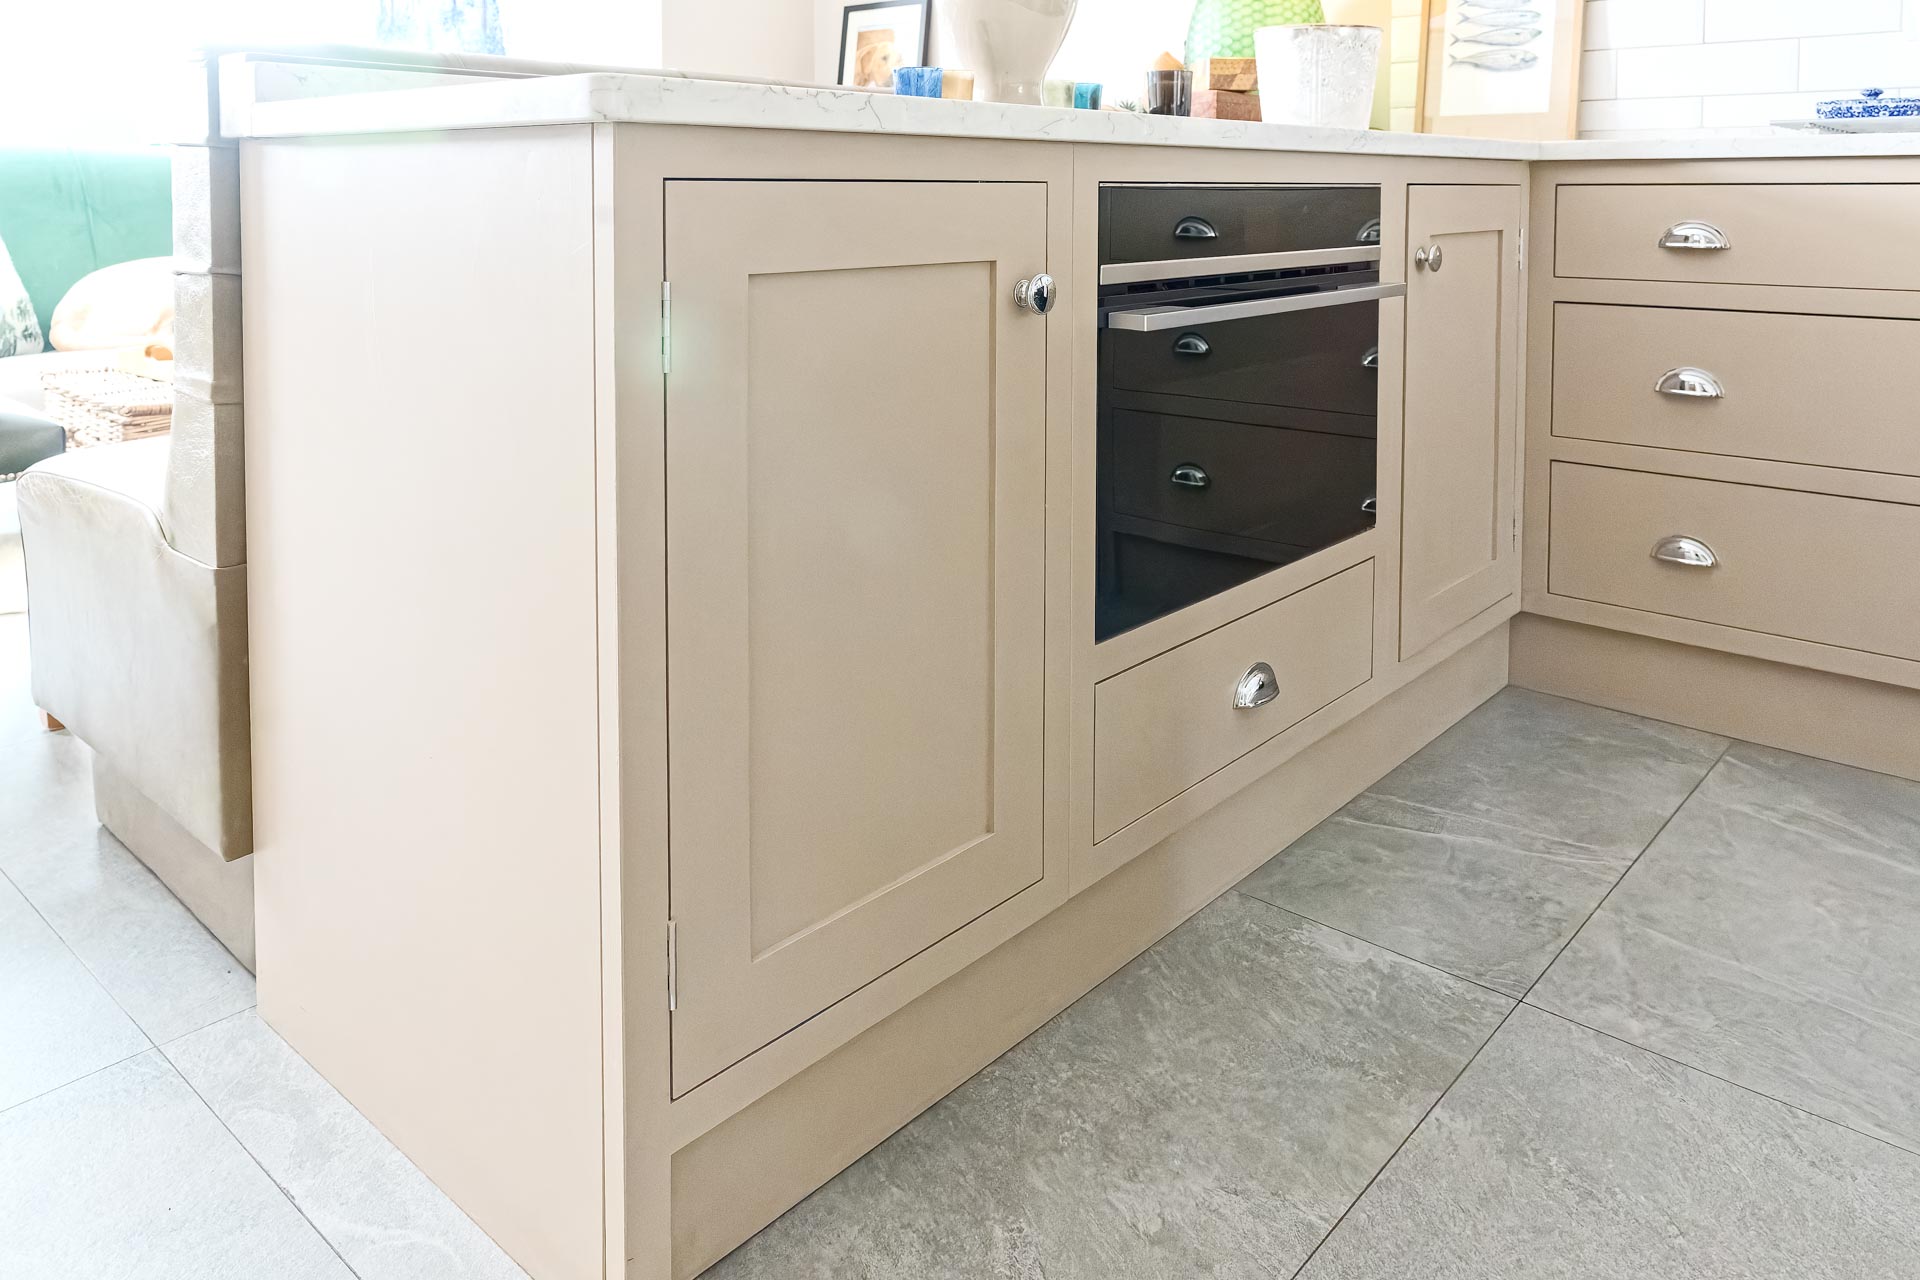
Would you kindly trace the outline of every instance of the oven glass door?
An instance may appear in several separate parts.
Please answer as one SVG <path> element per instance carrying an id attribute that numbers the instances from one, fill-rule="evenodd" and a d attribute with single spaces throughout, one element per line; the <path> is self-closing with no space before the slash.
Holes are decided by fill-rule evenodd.
<path id="1" fill-rule="evenodd" d="M 1377 443 L 1379 302 L 1402 288 L 1370 281 L 1331 288 L 1220 287 L 1123 301 L 1103 315 L 1100 347 L 1098 550 L 1096 640 L 1102 640 L 1207 598 L 1374 527 Z"/>

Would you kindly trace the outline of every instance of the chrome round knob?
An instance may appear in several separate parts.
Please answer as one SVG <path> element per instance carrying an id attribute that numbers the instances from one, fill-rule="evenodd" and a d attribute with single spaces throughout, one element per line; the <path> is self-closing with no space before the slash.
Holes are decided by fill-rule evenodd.
<path id="1" fill-rule="evenodd" d="M 1443 251 L 1441 245 L 1435 244 L 1417 250 L 1415 254 L 1416 267 L 1437 273 L 1441 270 L 1443 263 Z"/>
<path id="2" fill-rule="evenodd" d="M 1018 306 L 1044 316 L 1052 309 L 1056 296 L 1056 285 L 1052 276 L 1045 274 L 1039 274 L 1029 279 L 1021 280 L 1015 287 L 1015 301 Z"/>

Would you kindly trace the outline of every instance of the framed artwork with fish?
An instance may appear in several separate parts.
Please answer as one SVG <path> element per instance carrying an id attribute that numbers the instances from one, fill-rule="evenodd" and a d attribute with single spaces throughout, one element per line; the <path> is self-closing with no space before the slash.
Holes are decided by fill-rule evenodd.
<path id="1" fill-rule="evenodd" d="M 1427 0 L 1426 41 L 1422 94 L 1422 126 L 1427 132 L 1525 139 L 1560 139 L 1576 136 L 1584 0 Z"/>

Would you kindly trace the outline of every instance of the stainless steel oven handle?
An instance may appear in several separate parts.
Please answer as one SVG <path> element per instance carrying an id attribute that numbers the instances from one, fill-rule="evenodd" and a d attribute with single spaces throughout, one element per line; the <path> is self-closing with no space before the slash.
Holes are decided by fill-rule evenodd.
<path id="1" fill-rule="evenodd" d="M 1213 257 L 1160 260 L 1106 264 L 1100 268 L 1099 281 L 1102 285 L 1130 284 L 1299 269 L 1319 266 L 1376 263 L 1383 259 L 1377 238 L 1373 242 L 1352 246 L 1254 253 Z"/>
<path id="2" fill-rule="evenodd" d="M 1151 332 L 1304 311 L 1404 296 L 1407 286 L 1396 282 L 1335 289 L 1314 293 L 1289 295 L 1192 307 L 1160 306 L 1110 312 L 1104 320 L 1108 328 L 1132 332 Z"/>

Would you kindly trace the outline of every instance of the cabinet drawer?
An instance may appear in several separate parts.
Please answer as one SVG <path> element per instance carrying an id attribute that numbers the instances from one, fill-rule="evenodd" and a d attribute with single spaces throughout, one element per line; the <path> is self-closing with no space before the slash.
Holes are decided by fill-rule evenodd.
<path id="1" fill-rule="evenodd" d="M 1373 564 L 1370 560 L 1100 683 L 1095 689 L 1095 840 L 1104 838 L 1365 682 L 1372 674 Z M 1271 666 L 1278 696 L 1247 710 L 1236 706 L 1236 688 L 1259 662 Z"/>
<path id="2" fill-rule="evenodd" d="M 1913 228 L 1920 225 L 1920 184 L 1803 185 L 1715 185 L 1566 185 L 1558 188 L 1556 226 L 1556 275 L 1566 277 L 1893 290 L 1920 290 L 1920 258 L 1910 252 Z M 1722 249 L 1666 248 L 1660 243 L 1670 230 L 1694 221 L 1718 230 L 1730 247 Z"/>
<path id="3" fill-rule="evenodd" d="M 1920 474 L 1920 433 L 1913 429 L 1913 405 L 1920 402 L 1920 321 L 1571 304 L 1560 304 L 1556 309 L 1552 434 L 1558 436 L 1862 470 Z M 1689 383 L 1719 395 L 1691 396 L 1657 390 Z M 1706 380 L 1673 375 L 1689 370 L 1706 374 Z"/>
<path id="4" fill-rule="evenodd" d="M 1359 246 L 1379 247 L 1380 194 L 1377 188 L 1107 186 L 1101 189 L 1101 264 L 1208 258 Z"/>
<path id="5" fill-rule="evenodd" d="M 1374 515 L 1362 507 L 1373 498 L 1376 482 L 1375 441 L 1372 435 L 1349 435 L 1119 409 L 1112 416 L 1113 507 L 1117 513 L 1203 531 L 1304 548 L 1324 547 L 1373 527 Z"/>
<path id="6" fill-rule="evenodd" d="M 1867 500 L 1556 462 L 1551 485 L 1549 590 L 1559 595 L 1912 660 L 1920 660 L 1920 577 L 1913 574 L 1910 550 L 1920 544 L 1920 507 Z M 1657 544 L 1675 535 L 1695 539 L 1712 552 L 1713 567 L 1685 567 L 1652 558 Z"/>
<path id="7" fill-rule="evenodd" d="M 1110 330 L 1105 335 L 1112 385 L 1120 389 L 1372 416 L 1378 407 L 1379 303 L 1353 304 L 1153 332 Z"/>

